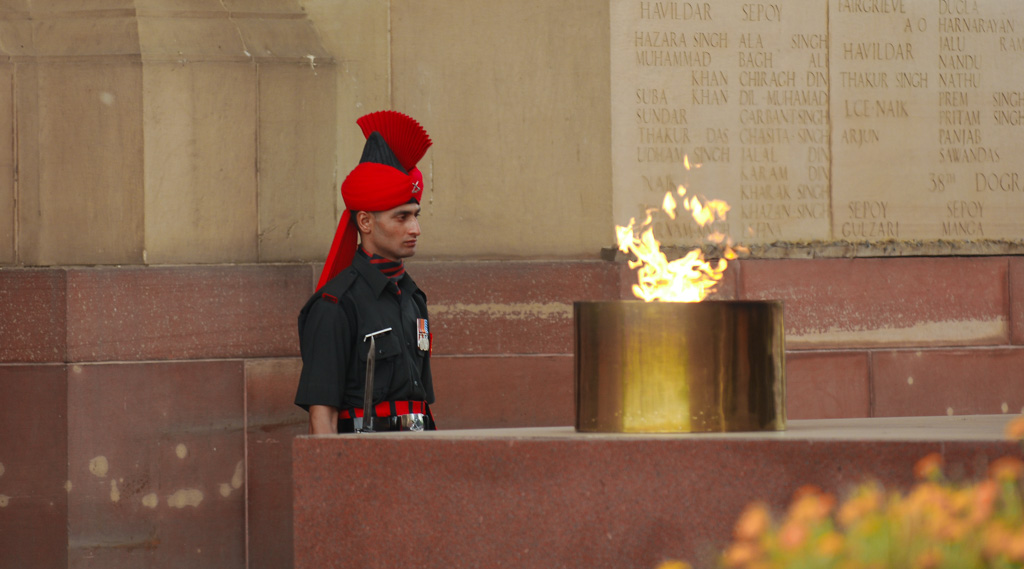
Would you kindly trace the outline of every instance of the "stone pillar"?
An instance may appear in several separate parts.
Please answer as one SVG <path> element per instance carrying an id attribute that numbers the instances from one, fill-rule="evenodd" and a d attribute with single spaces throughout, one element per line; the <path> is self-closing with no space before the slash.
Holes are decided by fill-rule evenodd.
<path id="1" fill-rule="evenodd" d="M 0 430 L 0 567 L 288 567 L 291 562 L 290 472 L 283 444 L 302 426 L 286 398 L 296 374 L 295 314 L 315 283 L 311 265 L 276 263 L 321 259 L 336 225 L 336 64 L 298 1 L 26 0 L 0 3 L 0 266 Z"/>
<path id="2" fill-rule="evenodd" d="M 0 262 L 28 265 L 93 264 L 148 264 L 275 261 L 319 258 L 336 219 L 334 197 L 335 63 L 297 2 L 210 2 L 208 8 L 182 10 L 175 1 L 124 1 L 111 8 L 108 3 L 23 2 L 19 10 L 8 9 L 0 40 L 5 59 L 0 66 L 0 190 Z"/>

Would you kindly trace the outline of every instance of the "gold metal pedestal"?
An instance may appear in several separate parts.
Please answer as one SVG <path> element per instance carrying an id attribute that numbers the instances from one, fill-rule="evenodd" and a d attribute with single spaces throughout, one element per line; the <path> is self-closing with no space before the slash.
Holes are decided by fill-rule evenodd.
<path id="1" fill-rule="evenodd" d="M 786 426 L 783 311 L 782 301 L 707 301 L 696 303 L 614 301 L 574 303 L 575 322 L 576 430 L 586 432 L 669 433 L 784 430 Z"/>

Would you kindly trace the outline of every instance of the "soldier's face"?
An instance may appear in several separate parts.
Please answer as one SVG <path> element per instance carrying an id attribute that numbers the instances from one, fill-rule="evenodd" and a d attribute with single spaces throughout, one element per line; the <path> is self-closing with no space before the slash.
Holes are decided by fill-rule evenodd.
<path id="1" fill-rule="evenodd" d="M 391 260 L 396 261 L 413 256 L 420 232 L 418 217 L 420 210 L 419 204 L 413 203 L 408 203 L 386 211 L 370 213 L 361 212 L 358 221 L 363 232 L 363 246 L 369 253 L 376 254 Z"/>

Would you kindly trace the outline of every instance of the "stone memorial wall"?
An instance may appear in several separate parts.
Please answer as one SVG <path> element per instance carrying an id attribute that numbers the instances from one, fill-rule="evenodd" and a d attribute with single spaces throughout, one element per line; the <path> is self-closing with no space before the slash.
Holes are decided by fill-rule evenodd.
<path id="1" fill-rule="evenodd" d="M 664 193 L 684 184 L 690 193 L 729 202 L 728 229 L 733 239 L 761 251 L 806 247 L 827 253 L 846 254 L 835 244 L 852 244 L 880 254 L 1021 252 L 1024 233 L 1024 87 L 1019 80 L 1024 64 L 1024 9 L 1015 1 L 931 0 L 805 0 L 772 3 L 731 0 L 711 2 L 624 0 L 611 3 L 612 133 L 614 216 L 617 225 L 660 205 Z M 692 246 L 700 241 L 702 231 L 692 222 L 657 217 L 654 236 L 669 246 Z"/>
<path id="2" fill-rule="evenodd" d="M 301 365 L 295 317 L 314 287 L 343 206 L 338 186 L 359 157 L 364 140 L 354 120 L 369 110 L 394 107 L 417 118 L 436 142 L 424 160 L 423 238 L 409 269 L 430 298 L 438 402 L 431 409 L 444 430 L 565 426 L 574 424 L 574 302 L 626 300 L 637 274 L 625 262 L 604 261 L 615 231 L 678 184 L 732 204 L 730 232 L 753 253 L 730 265 L 715 294 L 721 300 L 785 302 L 787 416 L 793 420 L 1017 413 L 1024 410 L 1024 254 L 1019 136 L 1021 93 L 1014 90 L 1024 34 L 1024 4 L 1019 0 L 987 0 L 977 5 L 941 0 L 794 0 L 766 3 L 611 0 L 387 0 L 364 2 L 329 0 L 9 0 L 0 2 L 0 567 L 160 567 L 288 569 L 294 565 L 292 438 L 306 431 L 307 415 L 291 402 Z M 694 226 L 660 220 L 659 236 L 677 245 L 695 243 L 701 234 Z M 686 171 L 684 155 L 702 167 Z"/>

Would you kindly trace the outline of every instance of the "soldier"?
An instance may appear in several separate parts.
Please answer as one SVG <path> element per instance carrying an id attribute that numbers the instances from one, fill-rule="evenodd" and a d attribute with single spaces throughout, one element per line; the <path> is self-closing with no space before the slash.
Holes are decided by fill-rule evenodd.
<path id="1" fill-rule="evenodd" d="M 411 117 L 394 111 L 381 111 L 361 117 L 357 122 L 367 139 L 359 165 L 347 177 L 340 188 L 346 206 L 315 292 L 299 314 L 299 338 L 303 364 L 295 402 L 309 412 L 310 434 L 362 431 L 419 430 L 435 428 L 428 404 L 434 401 L 430 362 L 431 337 L 425 295 L 405 270 L 403 260 L 414 255 L 420 232 L 418 218 L 423 190 L 423 176 L 415 166 L 432 143 L 424 129 Z"/>

